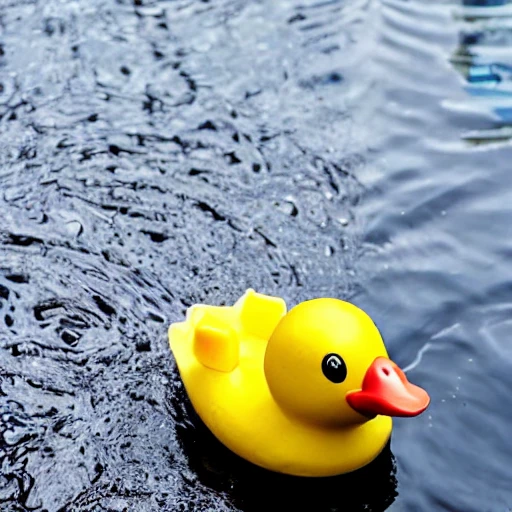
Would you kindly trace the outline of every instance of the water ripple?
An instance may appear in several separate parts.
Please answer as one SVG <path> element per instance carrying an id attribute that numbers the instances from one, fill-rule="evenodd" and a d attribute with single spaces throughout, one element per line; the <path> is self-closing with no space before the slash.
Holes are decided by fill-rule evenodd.
<path id="1" fill-rule="evenodd" d="M 428 388 L 433 400 L 428 412 L 415 422 L 397 422 L 392 448 L 397 460 L 400 495 L 390 510 L 506 510 L 511 504 L 509 459 L 512 454 L 506 437 L 511 412 L 503 406 L 511 381 L 508 369 L 512 360 L 507 340 L 511 297 L 509 260 L 510 250 L 510 156 L 508 106 L 510 40 L 507 34 L 508 1 L 494 7 L 491 2 L 439 2 L 433 3 L 384 1 L 382 45 L 374 58 L 374 69 L 383 80 L 376 124 L 375 162 L 364 168 L 360 177 L 368 190 L 360 204 L 367 220 L 365 257 L 361 261 L 366 284 L 356 301 L 378 318 L 394 359 L 408 368 L 410 378 Z"/>

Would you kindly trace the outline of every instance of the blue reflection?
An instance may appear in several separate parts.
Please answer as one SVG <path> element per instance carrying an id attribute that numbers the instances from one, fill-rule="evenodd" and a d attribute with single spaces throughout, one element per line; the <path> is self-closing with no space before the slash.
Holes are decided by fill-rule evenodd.
<path id="1" fill-rule="evenodd" d="M 506 124 L 512 125 L 512 107 L 508 107 L 506 108 L 498 108 L 494 109 L 495 114 Z"/>
<path id="2" fill-rule="evenodd" d="M 486 7 L 501 6 L 505 5 L 509 3 L 509 0 L 463 0 L 463 5 L 467 6 L 478 7 Z"/>
<path id="3" fill-rule="evenodd" d="M 462 0 L 462 6 L 473 8 L 462 12 L 462 17 L 467 23 L 459 37 L 460 43 L 452 58 L 453 65 L 463 75 L 467 82 L 465 89 L 473 98 L 483 101 L 489 110 L 498 118 L 500 127 L 512 125 L 512 108 L 509 104 L 512 97 L 512 65 L 498 61 L 493 59 L 493 47 L 497 50 L 495 58 L 501 58 L 503 47 L 503 41 L 510 41 L 509 33 L 511 28 L 503 21 L 504 13 L 503 9 L 494 9 L 512 4 L 511 0 Z M 492 24 L 486 27 L 476 21 L 474 8 L 482 8 L 478 18 L 484 17 L 488 20 L 492 20 Z M 496 34 L 503 34 L 502 45 L 496 44 Z M 481 47 L 486 49 L 485 55 L 480 54 Z"/>
<path id="4" fill-rule="evenodd" d="M 494 65 L 474 65 L 469 68 L 467 80 L 471 83 L 498 84 L 497 83 L 501 82 L 501 75 L 494 71 Z"/>

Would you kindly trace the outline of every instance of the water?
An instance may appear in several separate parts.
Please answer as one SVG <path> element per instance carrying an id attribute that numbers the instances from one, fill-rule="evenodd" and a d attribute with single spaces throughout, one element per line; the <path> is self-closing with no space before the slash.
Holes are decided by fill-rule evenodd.
<path id="1" fill-rule="evenodd" d="M 506 512 L 512 507 L 510 424 L 512 281 L 508 261 L 512 253 L 511 190 L 512 3 L 505 1 L 432 2 L 389 0 L 269 1 L 7 0 L 0 3 L 0 409 L 0 499 L 2 511 L 351 510 Z M 420 418 L 396 421 L 390 450 L 362 475 L 319 483 L 269 476 L 232 459 L 194 424 L 167 345 L 166 327 L 195 302 L 232 303 L 248 287 L 284 297 L 290 305 L 311 297 L 330 295 L 350 299 L 370 313 L 380 327 L 393 358 L 432 395 L 432 406 Z"/>

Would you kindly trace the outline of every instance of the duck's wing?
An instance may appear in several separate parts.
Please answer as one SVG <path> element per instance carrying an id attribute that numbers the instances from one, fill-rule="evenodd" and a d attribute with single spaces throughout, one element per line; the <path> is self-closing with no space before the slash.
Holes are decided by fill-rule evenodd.
<path id="1" fill-rule="evenodd" d="M 228 318 L 221 314 L 229 308 L 216 308 L 207 306 L 199 309 L 195 312 L 196 318 L 193 336 L 193 351 L 198 361 L 208 368 L 222 372 L 231 372 L 238 366 L 240 346 L 239 334 L 234 328 Z"/>
<path id="2" fill-rule="evenodd" d="M 270 337 L 279 322 L 287 312 L 286 304 L 283 299 L 258 293 L 250 288 L 235 304 L 233 307 L 239 319 L 241 329 L 243 337 L 255 337 L 267 341 Z"/>

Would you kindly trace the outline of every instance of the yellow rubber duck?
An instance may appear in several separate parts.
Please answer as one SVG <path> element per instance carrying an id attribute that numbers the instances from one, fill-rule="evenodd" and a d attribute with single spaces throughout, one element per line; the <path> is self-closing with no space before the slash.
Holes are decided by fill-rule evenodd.
<path id="1" fill-rule="evenodd" d="M 287 312 L 284 300 L 248 290 L 232 307 L 195 305 L 188 309 L 185 322 L 172 324 L 169 329 L 170 346 L 190 400 L 198 415 L 219 441 L 241 457 L 268 470 L 298 476 L 325 477 L 351 472 L 370 463 L 387 444 L 392 428 L 391 416 L 415 416 L 427 409 L 430 399 L 426 391 L 408 382 L 403 372 L 389 359 L 379 331 L 366 313 L 348 302 L 330 298 L 315 299 L 301 303 Z"/>

